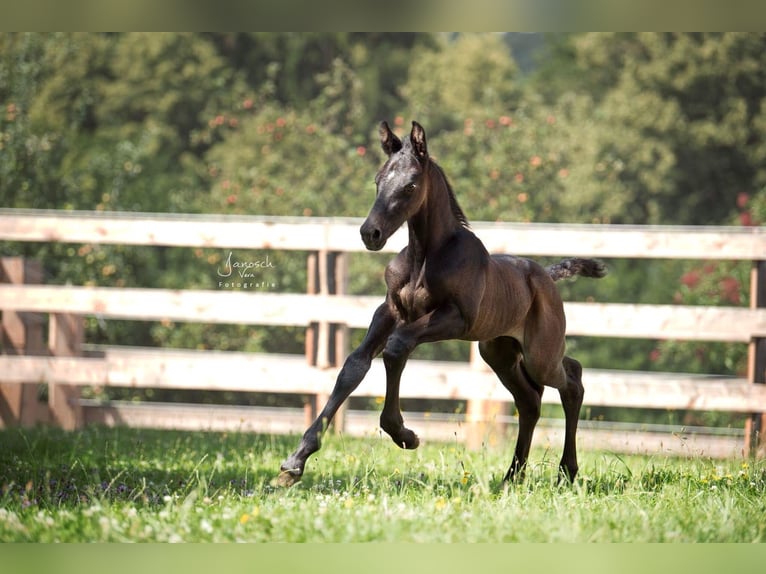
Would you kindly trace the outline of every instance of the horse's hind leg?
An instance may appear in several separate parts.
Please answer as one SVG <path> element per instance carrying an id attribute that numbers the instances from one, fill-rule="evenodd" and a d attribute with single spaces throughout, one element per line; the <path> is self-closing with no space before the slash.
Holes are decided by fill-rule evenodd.
<path id="1" fill-rule="evenodd" d="M 511 465 L 504 477 L 504 481 L 523 480 L 525 471 L 526 462 L 530 451 L 533 434 L 540 415 L 543 387 L 537 384 L 525 373 L 521 363 L 521 346 L 515 339 L 508 337 L 502 337 L 488 341 L 482 342 L 478 346 L 482 357 L 497 375 L 501 382 L 512 393 L 519 416 L 519 423 L 517 440 Z"/>
<path id="2" fill-rule="evenodd" d="M 559 389 L 560 396 L 565 414 L 565 441 L 563 453 L 560 465 L 560 472 L 570 481 L 574 480 L 578 470 L 576 447 L 576 433 L 579 419 L 579 415 L 584 395 L 584 388 L 582 382 L 582 368 L 579 362 L 569 357 L 564 357 L 563 363 L 566 374 L 566 385 Z"/>

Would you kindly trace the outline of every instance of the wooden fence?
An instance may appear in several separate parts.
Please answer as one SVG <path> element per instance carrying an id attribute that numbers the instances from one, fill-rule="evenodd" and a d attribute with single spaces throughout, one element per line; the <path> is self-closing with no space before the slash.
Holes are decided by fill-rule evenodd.
<path id="1" fill-rule="evenodd" d="M 283 218 L 0 210 L 0 241 L 51 242 L 264 250 L 309 251 L 307 294 L 294 294 L 257 290 L 188 290 L 44 285 L 39 262 L 13 257 L 3 259 L 0 286 L 4 354 L 0 356 L 0 425 L 51 423 L 70 429 L 92 422 L 158 427 L 256 430 L 264 432 L 300 432 L 333 385 L 339 363 L 348 351 L 348 328 L 365 328 L 381 298 L 347 295 L 347 252 L 363 251 L 356 219 Z M 714 260 L 752 261 L 750 308 L 566 302 L 569 335 L 738 342 L 749 345 L 748 378 L 585 369 L 585 406 L 603 406 L 724 411 L 751 415 L 744 433 L 723 429 L 714 435 L 698 435 L 691 429 L 610 425 L 610 433 L 598 432 L 583 422 L 580 444 L 621 450 L 723 456 L 763 450 L 761 436 L 766 416 L 766 228 L 611 226 L 477 223 L 472 226 L 491 251 L 540 256 Z M 182 350 L 110 347 L 88 352 L 83 347 L 83 315 L 117 319 L 306 327 L 306 356 Z M 467 400 L 465 415 L 418 415 L 421 438 L 462 438 L 473 444 L 496 440 L 514 419 L 507 415 L 511 397 L 475 358 L 475 346 L 470 363 L 411 361 L 403 378 L 402 397 Z M 100 403 L 79 399 L 81 385 L 221 390 L 296 394 L 311 398 L 302 410 L 197 405 Z M 376 413 L 346 412 L 337 426 L 352 434 L 376 433 Z M 380 397 L 385 386 L 381 361 L 377 361 L 354 396 Z M 562 430 L 554 425 L 536 434 L 536 441 L 561 442 Z M 397 252 L 407 239 L 401 231 L 390 240 L 385 251 Z M 36 390 L 41 382 L 48 385 L 48 403 L 39 403 Z M 557 402 L 557 393 L 545 393 L 545 402 Z"/>

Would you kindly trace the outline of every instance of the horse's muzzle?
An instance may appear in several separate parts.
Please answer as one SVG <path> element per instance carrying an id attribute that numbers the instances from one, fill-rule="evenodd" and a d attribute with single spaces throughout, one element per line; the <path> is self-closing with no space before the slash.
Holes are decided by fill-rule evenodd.
<path id="1" fill-rule="evenodd" d="M 367 219 L 360 228 L 360 233 L 366 248 L 371 251 L 379 251 L 385 244 L 387 239 L 379 227 L 371 223 L 369 219 Z"/>

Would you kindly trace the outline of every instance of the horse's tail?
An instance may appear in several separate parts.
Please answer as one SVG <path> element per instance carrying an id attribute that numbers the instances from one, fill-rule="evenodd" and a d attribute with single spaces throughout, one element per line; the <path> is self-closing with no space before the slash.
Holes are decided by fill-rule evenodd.
<path id="1" fill-rule="evenodd" d="M 594 259 L 574 258 L 570 258 L 545 268 L 551 278 L 555 281 L 573 277 L 579 275 L 592 278 L 603 278 L 607 273 L 607 268 L 605 264 L 600 261 Z"/>

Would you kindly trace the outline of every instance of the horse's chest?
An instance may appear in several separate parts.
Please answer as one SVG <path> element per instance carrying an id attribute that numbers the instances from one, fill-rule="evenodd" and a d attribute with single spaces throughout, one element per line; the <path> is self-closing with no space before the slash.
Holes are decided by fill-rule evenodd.
<path id="1" fill-rule="evenodd" d="M 398 292 L 395 301 L 398 310 L 402 318 L 406 321 L 413 321 L 431 311 L 432 309 L 432 298 L 427 288 L 423 285 L 415 286 L 411 284 L 405 284 Z"/>

